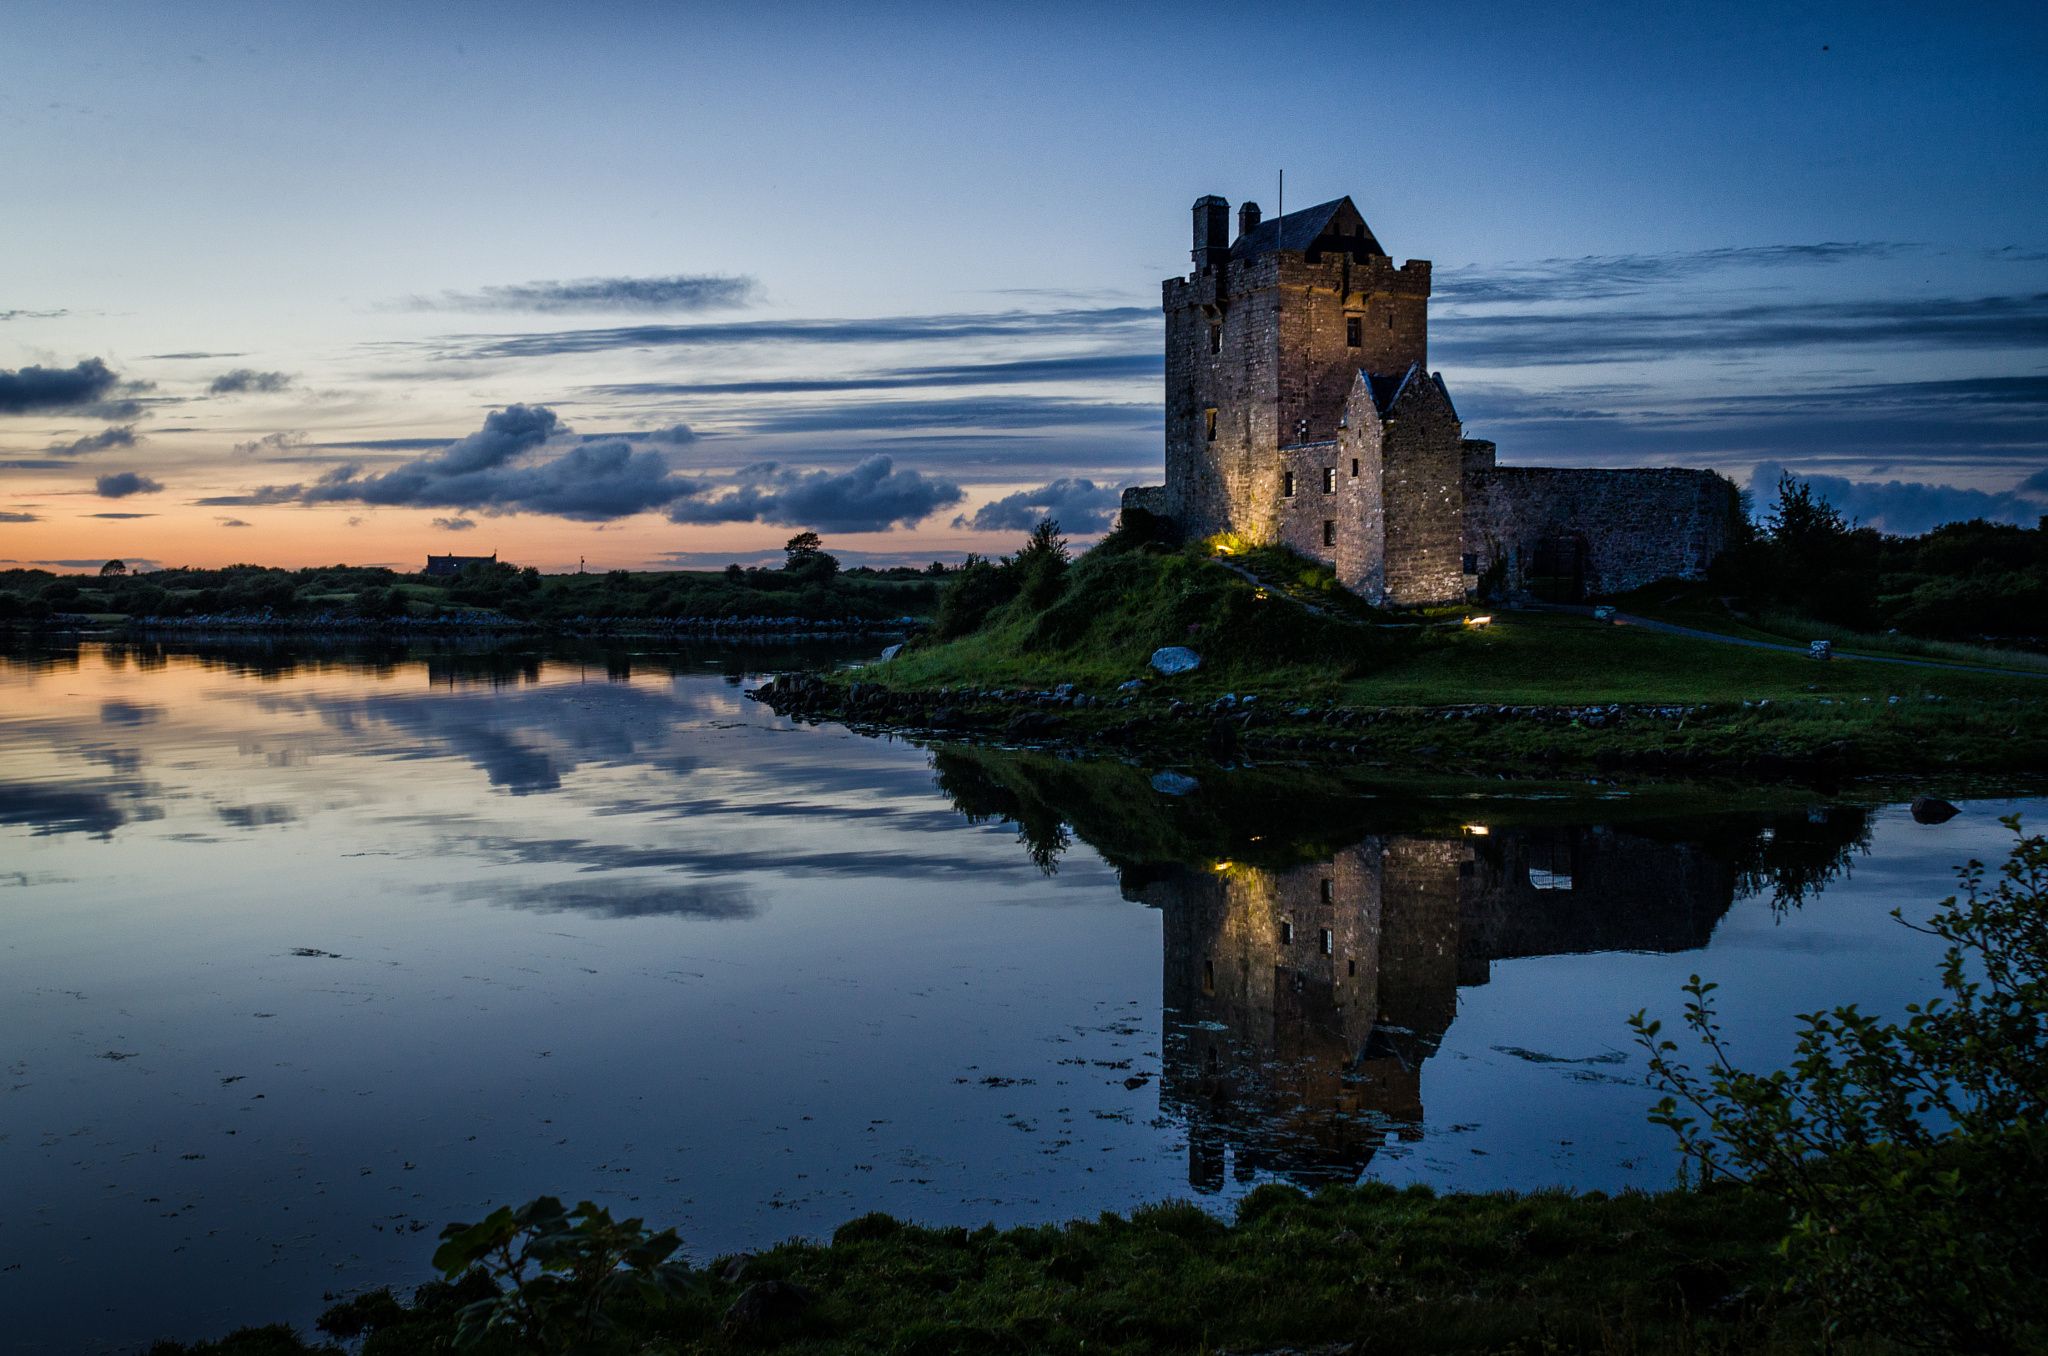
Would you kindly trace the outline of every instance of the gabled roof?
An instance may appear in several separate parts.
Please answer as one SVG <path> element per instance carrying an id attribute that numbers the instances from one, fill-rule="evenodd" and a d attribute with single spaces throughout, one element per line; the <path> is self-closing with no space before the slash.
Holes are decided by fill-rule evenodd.
<path id="1" fill-rule="evenodd" d="M 1404 396 L 1417 387 L 1417 381 L 1423 377 L 1422 364 L 1412 363 L 1400 372 L 1383 373 L 1359 372 L 1359 379 L 1367 384 L 1372 396 L 1377 413 L 1384 419 Z M 1427 379 L 1440 395 L 1454 418 L 1457 414 L 1446 385 L 1439 374 L 1430 374 Z"/>
<path id="2" fill-rule="evenodd" d="M 1410 382 L 1419 372 L 1419 364 L 1410 364 L 1405 370 L 1393 373 L 1372 373 L 1361 371 L 1360 376 L 1367 384 L 1372 394 L 1376 410 L 1382 417 L 1386 416 L 1405 392 Z"/>
<path id="3" fill-rule="evenodd" d="M 1303 252 L 1317 247 L 1318 241 L 1330 236 L 1363 253 L 1381 255 L 1385 253 L 1351 200 L 1348 196 L 1266 221 L 1237 239 L 1230 251 L 1231 260 L 1247 259 L 1275 251 Z"/>

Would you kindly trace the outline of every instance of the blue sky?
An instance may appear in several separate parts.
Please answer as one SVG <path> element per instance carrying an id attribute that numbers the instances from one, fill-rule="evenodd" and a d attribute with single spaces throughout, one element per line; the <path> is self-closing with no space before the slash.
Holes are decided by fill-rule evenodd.
<path id="1" fill-rule="evenodd" d="M 1187 267 L 1188 204 L 1208 191 L 1273 207 L 1278 169 L 1293 207 L 1350 193 L 1393 255 L 1434 260 L 1433 351 L 1471 431 L 1521 463 L 1711 465 L 1745 483 L 1780 466 L 1820 477 L 1854 513 L 1896 529 L 1978 512 L 2027 522 L 2048 508 L 2047 24 L 2037 7 L 1380 5 L 701 8 L 675 5 L 47 5 L 14 3 L 1 41 L 0 372 L 0 558 L 398 562 L 464 544 L 551 566 L 742 558 L 826 518 L 847 555 L 916 558 L 1003 547 L 1039 508 L 1089 526 L 1121 485 L 1156 479 L 1160 456 L 1158 280 Z"/>

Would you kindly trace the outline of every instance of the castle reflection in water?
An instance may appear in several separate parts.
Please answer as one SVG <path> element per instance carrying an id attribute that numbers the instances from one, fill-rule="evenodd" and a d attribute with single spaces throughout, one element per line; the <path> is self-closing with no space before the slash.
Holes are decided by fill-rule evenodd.
<path id="1" fill-rule="evenodd" d="M 1268 1172 L 1301 1181 L 1354 1180 L 1388 1135 L 1417 1138 L 1422 1117 L 1421 1070 L 1456 1016 L 1458 987 L 1486 983 L 1494 959 L 1616 949 L 1670 951 L 1700 947 L 1735 897 L 1736 871 L 1702 845 L 1655 840 L 1605 828 L 1476 831 L 1452 839 L 1377 835 L 1313 864 L 1269 871 L 1229 862 L 1162 868 L 1126 883 L 1126 894 L 1163 912 L 1164 1100 L 1190 1127 L 1190 1184 L 1205 1192 L 1223 1187 L 1227 1157 L 1240 1179 Z"/>
<path id="2" fill-rule="evenodd" d="M 1852 805 L 1817 806 L 1791 813 L 1623 824 L 1469 824 L 1364 834 L 1339 849 L 1287 844 L 1288 809 L 1260 787 L 1211 805 L 1152 796 L 1101 771 L 984 753 L 938 755 L 939 779 L 969 817 L 1014 823 L 1027 850 L 1049 871 L 1078 836 L 1118 869 L 1124 896 L 1162 912 L 1162 1108 L 1188 1126 L 1190 1185 L 1203 1193 L 1268 1174 L 1305 1184 L 1355 1180 L 1388 1138 L 1419 1139 L 1423 1119 L 1422 1070 L 1456 1017 L 1459 988 L 1487 983 L 1497 959 L 1606 951 L 1677 952 L 1702 947 L 1735 900 L 1760 893 L 1789 908 L 1841 872 L 1868 840 L 1868 811 Z M 1292 820 L 1365 825 L 1388 816 L 1368 801 L 1323 801 Z M 1198 856 L 1191 848 L 1244 844 L 1242 856 Z"/>

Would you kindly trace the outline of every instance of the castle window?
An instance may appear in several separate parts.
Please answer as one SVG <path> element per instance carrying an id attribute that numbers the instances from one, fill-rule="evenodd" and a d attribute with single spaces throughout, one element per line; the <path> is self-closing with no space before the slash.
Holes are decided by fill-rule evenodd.
<path id="1" fill-rule="evenodd" d="M 1283 472 L 1282 496 L 1292 498 L 1295 494 L 1295 475 L 1291 470 Z"/>
<path id="2" fill-rule="evenodd" d="M 1394 317 L 1390 309 L 1385 313 L 1384 320 L 1385 328 L 1390 329 L 1394 328 Z"/>
<path id="3" fill-rule="evenodd" d="M 1463 554 L 1462 563 L 1462 572 L 1469 575 L 1478 574 L 1478 557 L 1476 553 L 1467 552 Z"/>
<path id="4" fill-rule="evenodd" d="M 1334 894 L 1333 881 L 1327 878 L 1320 881 L 1320 892 L 1321 902 L 1326 906 L 1334 903 Z"/>
<path id="5" fill-rule="evenodd" d="M 1293 926 L 1290 920 L 1282 920 L 1280 924 L 1280 941 L 1282 945 L 1291 945 L 1293 941 Z"/>
<path id="6" fill-rule="evenodd" d="M 1355 977 L 1357 973 L 1357 963 L 1355 958 L 1347 961 L 1347 977 Z"/>
<path id="7" fill-rule="evenodd" d="M 1360 460 L 1355 458 L 1351 462 L 1351 469 L 1350 473 L 1353 478 L 1357 478 L 1360 474 Z"/>
<path id="8" fill-rule="evenodd" d="M 1337 543 L 1337 525 L 1335 520 L 1324 520 L 1322 526 L 1322 544 L 1327 547 L 1334 547 Z"/>
<path id="9" fill-rule="evenodd" d="M 1205 995 L 1212 995 L 1216 992 L 1213 960 L 1205 960 L 1203 964 L 1202 979 L 1202 990 Z"/>
<path id="10" fill-rule="evenodd" d="M 1320 932 L 1320 945 L 1322 954 L 1329 956 L 1334 954 L 1334 941 L 1333 930 L 1324 927 Z"/>
<path id="11" fill-rule="evenodd" d="M 1205 410 L 1205 424 L 1206 440 L 1214 442 L 1217 437 L 1217 408 L 1210 407 Z"/>
<path id="12" fill-rule="evenodd" d="M 1209 350 L 1212 355 L 1220 354 L 1222 345 L 1221 336 L 1221 326 L 1212 324 L 1209 328 Z"/>
<path id="13" fill-rule="evenodd" d="M 1347 317 L 1346 322 L 1346 342 L 1348 347 L 1355 348 L 1362 347 L 1362 317 Z"/>
<path id="14" fill-rule="evenodd" d="M 1336 493 L 1337 487 L 1337 471 L 1335 467 L 1323 468 L 1322 476 L 1323 482 L 1323 493 L 1328 494 Z"/>

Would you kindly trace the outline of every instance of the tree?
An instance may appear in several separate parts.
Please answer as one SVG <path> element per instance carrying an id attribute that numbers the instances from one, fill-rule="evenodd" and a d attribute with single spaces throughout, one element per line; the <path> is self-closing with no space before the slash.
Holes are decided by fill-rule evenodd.
<path id="1" fill-rule="evenodd" d="M 1068 545 L 1056 520 L 1049 518 L 1040 521 L 1009 565 L 1019 576 L 1021 595 L 1035 608 L 1043 608 L 1058 596 L 1070 559 Z"/>
<path id="2" fill-rule="evenodd" d="M 1850 527 L 1843 514 L 1824 497 L 1816 493 L 1809 482 L 1797 480 L 1788 473 L 1780 476 L 1777 503 L 1765 520 L 1765 527 L 1772 540 L 1808 556 L 1818 553 L 1847 535 Z"/>
<path id="3" fill-rule="evenodd" d="M 102 578 L 127 576 L 129 569 L 123 560 L 117 558 L 106 561 L 99 570 L 99 574 Z"/>
<path id="4" fill-rule="evenodd" d="M 822 538 L 814 531 L 806 530 L 789 539 L 785 546 L 786 557 L 784 571 L 806 585 L 827 583 L 838 573 L 839 561 L 822 549 Z"/>
<path id="5" fill-rule="evenodd" d="M 1795 1280 L 1819 1296 L 1833 1330 L 1875 1332 L 1930 1349 L 1999 1352 L 2040 1351 L 2048 1341 L 2048 1297 L 2038 1279 L 2048 1259 L 2048 841 L 2008 819 L 2016 843 L 1993 884 L 1974 860 L 1958 872 L 1964 892 L 1944 901 L 1921 930 L 1948 943 L 1939 976 L 1946 996 L 1908 1007 L 1904 1021 L 1880 1021 L 1850 1006 L 1804 1016 L 1792 1068 L 1761 1075 L 1736 1067 L 1723 1040 L 1712 996 L 1716 986 L 1692 977 L 1683 1021 L 1707 1059 L 1696 1072 L 1642 1012 L 1630 1020 L 1663 1097 L 1651 1117 L 1673 1131 L 1686 1158 L 1704 1179 L 1731 1179 L 1783 1202 L 1792 1224 L 1785 1245 Z"/>

